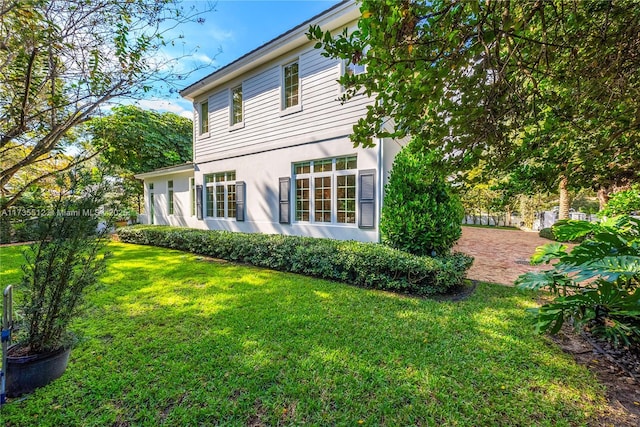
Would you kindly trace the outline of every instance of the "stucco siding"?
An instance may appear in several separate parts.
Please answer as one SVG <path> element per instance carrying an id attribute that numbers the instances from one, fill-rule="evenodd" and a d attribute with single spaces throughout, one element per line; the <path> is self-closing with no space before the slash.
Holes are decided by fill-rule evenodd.
<path id="1" fill-rule="evenodd" d="M 292 176 L 293 163 L 328 158 L 356 155 L 358 170 L 378 169 L 378 149 L 354 149 L 347 136 L 341 137 L 314 143 L 199 164 L 195 174 L 196 185 L 204 184 L 204 175 L 218 172 L 235 171 L 236 180 L 246 183 L 246 192 L 245 221 L 237 221 L 233 219 L 206 217 L 195 226 L 199 228 L 217 229 L 244 232 L 275 233 L 289 235 L 295 235 L 365 241 L 378 241 L 378 229 L 359 229 L 357 224 L 315 223 L 295 221 L 293 207 L 294 199 L 292 194 L 291 211 L 292 224 L 279 224 L 279 178 Z"/>

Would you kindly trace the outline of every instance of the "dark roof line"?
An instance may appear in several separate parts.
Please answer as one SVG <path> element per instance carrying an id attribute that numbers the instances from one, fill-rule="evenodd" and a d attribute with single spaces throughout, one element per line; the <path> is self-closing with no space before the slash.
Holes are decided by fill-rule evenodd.
<path id="1" fill-rule="evenodd" d="M 281 38 L 284 37 L 309 24 L 313 21 L 325 14 L 353 0 L 344 0 L 340 2 L 312 17 L 300 24 L 281 34 L 267 42 L 245 54 L 235 60 L 204 77 L 179 91 L 179 93 L 182 97 L 184 92 L 188 91 L 212 76 L 226 69 L 240 61 L 246 57 L 263 48 Z"/>

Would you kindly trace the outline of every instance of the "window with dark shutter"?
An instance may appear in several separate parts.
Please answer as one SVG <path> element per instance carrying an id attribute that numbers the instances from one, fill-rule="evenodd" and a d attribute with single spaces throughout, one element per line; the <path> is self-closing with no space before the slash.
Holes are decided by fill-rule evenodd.
<path id="1" fill-rule="evenodd" d="M 375 228 L 375 176 L 376 170 L 362 170 L 359 174 L 359 228 Z"/>
<path id="2" fill-rule="evenodd" d="M 235 204 L 236 202 L 236 221 L 245 221 L 245 182 L 241 181 L 236 181 L 235 187 L 236 191 L 236 196 L 235 194 L 236 199 Z"/>
<path id="3" fill-rule="evenodd" d="M 201 185 L 196 185 L 196 207 L 197 219 L 202 220 L 203 218 L 203 186 Z"/>
<path id="4" fill-rule="evenodd" d="M 279 178 L 279 222 L 283 224 L 290 224 L 290 186 L 291 178 L 287 177 Z"/>

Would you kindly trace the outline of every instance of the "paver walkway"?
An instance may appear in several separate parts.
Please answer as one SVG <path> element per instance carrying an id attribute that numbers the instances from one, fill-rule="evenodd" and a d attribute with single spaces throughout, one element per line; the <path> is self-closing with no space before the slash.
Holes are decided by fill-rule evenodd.
<path id="1" fill-rule="evenodd" d="M 552 242 L 538 236 L 538 232 L 527 232 L 516 230 L 495 229 L 463 226 L 461 238 L 452 250 L 465 253 L 475 258 L 473 265 L 469 271 L 467 277 L 476 280 L 508 285 L 512 285 L 517 277 L 526 272 L 548 269 L 549 265 L 531 266 L 529 260 L 536 247 Z"/>

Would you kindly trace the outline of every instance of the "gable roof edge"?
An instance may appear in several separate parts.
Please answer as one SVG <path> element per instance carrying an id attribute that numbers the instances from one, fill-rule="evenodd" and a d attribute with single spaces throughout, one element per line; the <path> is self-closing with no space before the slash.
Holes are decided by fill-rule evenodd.
<path id="1" fill-rule="evenodd" d="M 354 20 L 360 16 L 359 9 L 354 0 L 345 0 L 324 11 L 260 46 L 183 89 L 179 93 L 183 98 L 193 101 L 199 96 L 221 84 L 238 76 L 304 44 L 309 42 L 305 34 L 310 24 L 320 25 L 325 30 L 333 30 Z"/>

